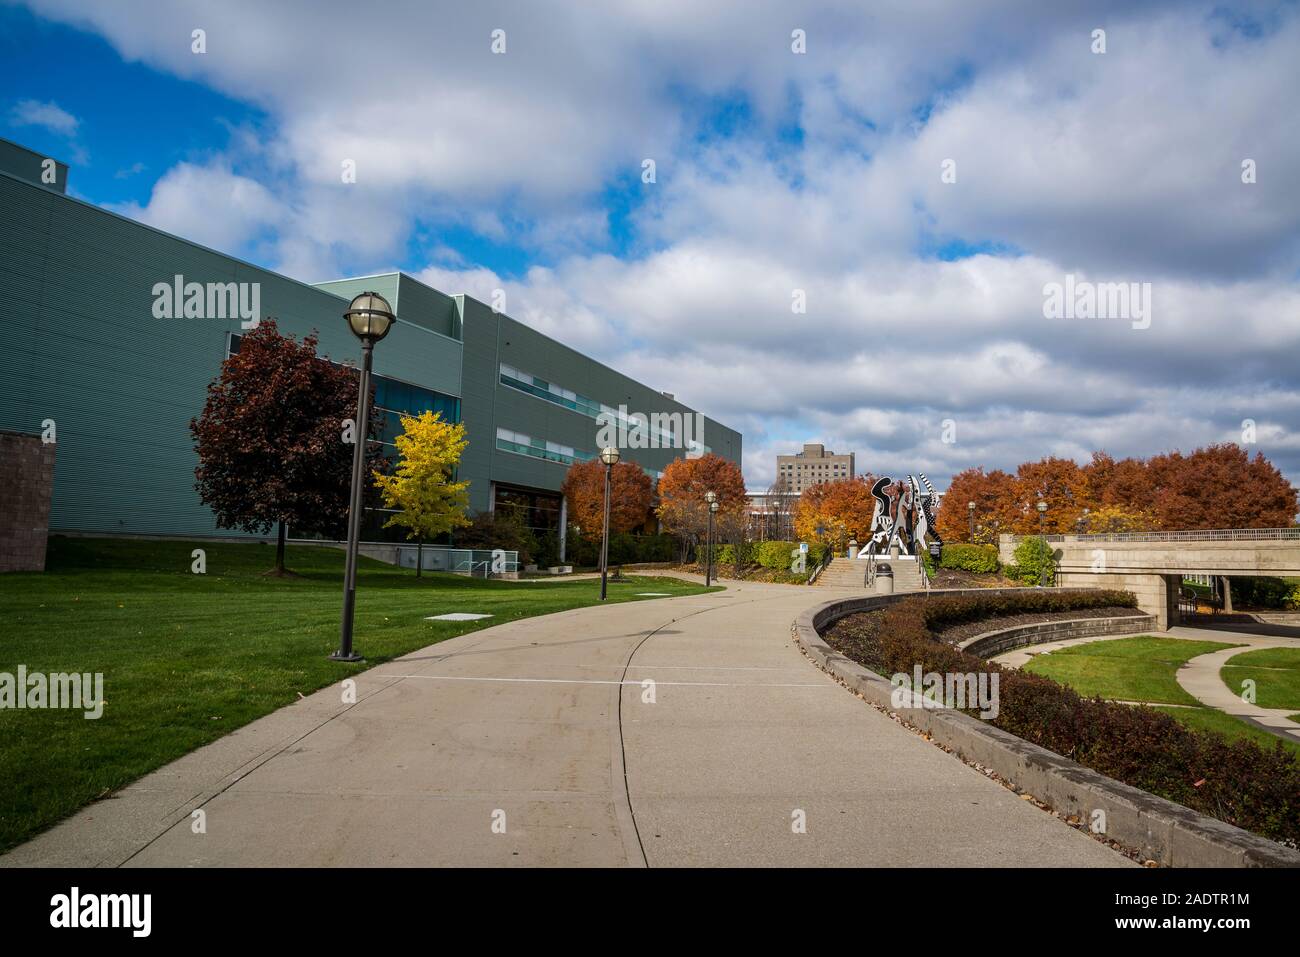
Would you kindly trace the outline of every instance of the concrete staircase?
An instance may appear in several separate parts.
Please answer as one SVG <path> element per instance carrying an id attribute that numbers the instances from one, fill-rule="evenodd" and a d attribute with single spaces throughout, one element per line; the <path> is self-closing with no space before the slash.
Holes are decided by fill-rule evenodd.
<path id="1" fill-rule="evenodd" d="M 817 578 L 815 585 L 830 587 L 853 588 L 866 590 L 865 578 L 868 564 L 865 560 L 835 557 Z M 921 591 L 924 587 L 920 571 L 915 560 L 907 558 L 901 558 L 890 562 L 887 558 L 877 562 L 877 569 L 883 563 L 888 563 L 893 571 L 895 592 Z"/>

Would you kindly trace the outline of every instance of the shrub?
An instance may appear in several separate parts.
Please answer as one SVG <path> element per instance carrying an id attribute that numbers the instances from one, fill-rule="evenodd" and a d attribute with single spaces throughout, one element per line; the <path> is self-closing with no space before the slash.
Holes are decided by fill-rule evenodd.
<path id="1" fill-rule="evenodd" d="M 725 543 L 719 544 L 715 543 L 712 548 L 714 565 L 735 563 L 735 550 L 732 543 Z M 696 551 L 696 561 L 702 565 L 707 563 L 710 549 L 702 544 Z"/>
<path id="2" fill-rule="evenodd" d="M 1016 548 L 1014 555 L 1015 564 L 1007 569 L 1007 576 L 1026 585 L 1038 585 L 1041 581 L 1050 586 L 1055 580 L 1055 562 L 1052 547 L 1042 538 L 1035 536 L 1025 538 Z M 1046 573 L 1043 578 L 1044 568 Z"/>
<path id="3" fill-rule="evenodd" d="M 960 570 L 975 573 L 990 573 L 998 571 L 998 549 L 994 546 L 963 543 L 944 544 L 941 553 L 940 566 L 947 569 Z"/>
<path id="4" fill-rule="evenodd" d="M 517 514 L 510 511 L 481 511 L 472 517 L 470 524 L 452 533 L 452 546 L 456 548 L 477 549 L 489 549 L 500 548 L 507 551 L 517 551 L 520 565 L 532 564 L 538 549 L 537 541 L 530 529 L 525 526 Z"/>
<path id="5" fill-rule="evenodd" d="M 624 532 L 611 534 L 609 555 L 610 565 L 664 562 L 676 561 L 679 553 L 679 543 L 675 536 L 664 534 L 638 534 Z M 601 542 L 601 536 L 578 535 L 570 533 L 566 543 L 566 561 L 577 566 L 593 567 L 598 565 Z"/>
<path id="6" fill-rule="evenodd" d="M 883 674 L 911 673 L 918 663 L 923 672 L 958 673 L 999 672 L 998 716 L 991 721 L 995 726 L 1120 781 L 1294 847 L 1300 842 L 1300 762 L 1279 744 L 1268 750 L 1245 738 L 1229 740 L 1217 733 L 1191 730 L 1168 715 L 1151 709 L 1082 698 L 1077 692 L 1046 677 L 1002 668 L 936 639 L 934 632 L 952 625 L 1011 614 L 1137 605 L 1131 592 L 1099 591 L 1035 591 L 903 599 L 880 612 L 872 643 L 847 650 L 853 658 Z"/>
<path id="7" fill-rule="evenodd" d="M 754 559 L 760 566 L 771 569 L 784 570 L 788 571 L 792 562 L 791 552 L 798 547 L 797 543 L 781 541 L 767 541 L 755 543 Z"/>
<path id="8" fill-rule="evenodd" d="M 1234 605 L 1259 608 L 1283 608 L 1288 606 L 1288 602 L 1294 602 L 1298 589 L 1286 580 L 1281 578 L 1257 576 L 1245 576 L 1229 578 Z"/>

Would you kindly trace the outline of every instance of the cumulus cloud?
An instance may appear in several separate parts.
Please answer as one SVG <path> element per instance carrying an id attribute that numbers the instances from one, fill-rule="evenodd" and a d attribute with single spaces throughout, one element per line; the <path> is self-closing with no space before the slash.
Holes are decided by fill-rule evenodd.
<path id="1" fill-rule="evenodd" d="M 1300 135 L 1291 101 L 1300 85 L 1300 13 L 1284 3 L 941 3 L 782 2 L 432 5 L 411 0 L 386 7 L 380 55 L 338 56 L 364 45 L 343 2 L 116 4 L 111 11 L 90 0 L 30 0 L 37 12 L 99 32 L 126 58 L 197 81 L 258 107 L 266 127 L 234 138 L 229 155 L 168 170 L 134 216 L 224 249 L 252 249 L 268 263 L 307 281 L 406 263 L 430 285 L 488 300 L 505 289 L 508 313 L 744 431 L 746 475 L 752 488 L 772 481 L 776 453 L 819 439 L 876 472 L 924 469 L 938 481 L 971 464 L 1004 468 L 1041 455 L 1142 454 L 1240 438 L 1242 419 L 1255 419 L 1259 447 L 1300 479 L 1300 399 L 1292 359 L 1300 345 L 1300 192 Z M 1152 321 L 1045 319 L 1044 286 L 1065 279 L 1151 283 Z M 497 272 L 452 236 L 521 250 L 524 267 Z M 190 53 L 193 28 L 206 29 L 208 54 Z M 806 31 L 807 54 L 791 52 L 792 30 Z M 656 160 L 656 182 L 639 180 L 645 158 Z M 1092 52 L 1094 29 L 1106 29 L 1106 53 Z M 494 29 L 505 30 L 506 53 L 491 52 Z M 943 420 L 956 423 L 956 443 L 942 442 Z M 351 160 L 357 182 L 341 183 L 340 165 Z M 955 162 L 956 182 L 940 179 L 945 159 Z M 1254 161 L 1256 182 L 1241 181 L 1244 161 Z"/>
<path id="2" fill-rule="evenodd" d="M 268 229 L 284 222 L 288 214 L 286 207 L 264 186 L 255 180 L 234 173 L 220 162 L 206 165 L 182 163 L 172 168 L 155 184 L 149 201 L 143 205 L 130 203 L 118 205 L 115 211 L 147 224 L 222 251 L 239 249 L 253 242 Z"/>

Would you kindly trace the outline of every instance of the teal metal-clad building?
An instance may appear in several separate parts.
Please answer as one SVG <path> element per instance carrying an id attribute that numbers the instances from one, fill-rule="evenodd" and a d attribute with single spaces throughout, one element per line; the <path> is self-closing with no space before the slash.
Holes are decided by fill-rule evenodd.
<path id="1" fill-rule="evenodd" d="M 220 528 L 193 488 L 196 459 L 189 427 L 225 357 L 239 346 L 241 318 L 155 318 L 155 285 L 181 275 L 184 282 L 258 284 L 261 318 L 273 316 L 282 332 L 299 338 L 316 330 L 321 354 L 335 361 L 356 361 L 360 349 L 341 316 L 350 297 L 367 288 L 381 293 L 392 303 L 399 322 L 375 352 L 377 414 L 385 418 L 384 438 L 391 441 L 398 413 L 432 408 L 464 422 L 469 437 L 459 476 L 470 481 L 471 511 L 508 507 L 526 510 L 527 525 L 563 532 L 563 506 L 557 493 L 569 464 L 596 454 L 597 414 L 624 408 L 636 414 L 694 416 L 693 410 L 464 295 L 447 295 L 399 273 L 306 285 L 66 196 L 67 167 L 0 139 L 0 309 L 10 334 L 0 356 L 0 428 L 39 433 L 53 422 L 58 447 L 50 525 L 52 531 L 186 536 L 240 535 Z M 703 418 L 703 447 L 740 464 L 741 434 Z M 685 449 L 635 447 L 623 454 L 655 475 Z"/>

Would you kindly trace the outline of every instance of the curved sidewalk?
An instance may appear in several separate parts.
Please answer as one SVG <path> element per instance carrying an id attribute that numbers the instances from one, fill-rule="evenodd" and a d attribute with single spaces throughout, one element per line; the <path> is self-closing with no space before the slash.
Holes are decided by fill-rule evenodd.
<path id="1" fill-rule="evenodd" d="M 1202 703 L 1234 716 L 1247 720 L 1272 733 L 1300 742 L 1300 725 L 1288 718 L 1296 709 L 1270 709 L 1246 702 L 1223 681 L 1220 671 L 1233 657 L 1246 652 L 1270 648 L 1298 648 L 1300 641 L 1259 636 L 1234 630 L 1230 631 L 1198 627 L 1171 629 L 1176 637 L 1232 642 L 1239 646 L 1208 653 L 1192 658 L 1177 671 L 1176 678 L 1182 688 Z"/>
<path id="2" fill-rule="evenodd" d="M 1288 719 L 1295 709 L 1270 709 L 1246 702 L 1224 683 L 1219 671 L 1235 656 L 1246 652 L 1269 648 L 1299 648 L 1298 639 L 1254 634 L 1244 629 L 1215 629 L 1203 626 L 1190 627 L 1178 626 L 1158 634 L 1163 637 L 1185 640 L 1228 642 L 1235 646 L 1193 657 L 1181 666 L 1175 674 L 1178 684 L 1190 695 L 1204 705 L 1248 721 L 1266 731 L 1291 740 L 1300 740 L 1300 725 Z M 1007 667 L 1020 667 L 1033 657 L 1077 645 L 1142 636 L 1147 632 L 1133 634 L 1083 637 L 1026 646 L 996 656 L 989 660 Z M 1141 702 L 1125 702 L 1163 707 L 1188 707 L 1192 706 Z"/>
<path id="3" fill-rule="evenodd" d="M 1126 866 L 1129 860 L 1025 801 L 860 701 L 810 664 L 791 641 L 791 622 L 798 612 L 835 594 L 835 590 L 741 583 L 721 593 L 571 611 L 496 626 L 427 648 L 357 676 L 356 704 L 344 704 L 334 685 L 172 763 L 0 858 L 0 865 L 212 866 L 227 865 L 749 865 Z"/>

